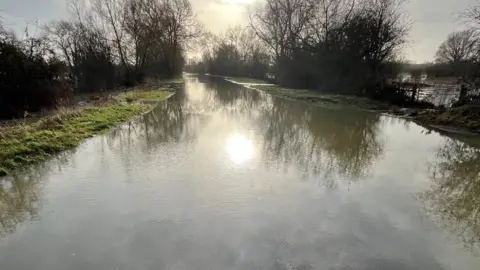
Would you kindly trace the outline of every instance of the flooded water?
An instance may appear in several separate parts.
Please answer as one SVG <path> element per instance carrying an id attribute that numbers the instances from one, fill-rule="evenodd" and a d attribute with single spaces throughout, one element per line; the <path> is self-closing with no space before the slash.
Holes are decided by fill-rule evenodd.
<path id="1" fill-rule="evenodd" d="M 90 139 L 77 149 L 27 171 L 2 180 L 0 187 L 0 269 L 44 270 L 61 269 L 200 269 L 263 269 L 408 270 L 479 269 L 480 211 L 480 151 L 459 141 L 428 132 L 414 123 L 373 113 L 343 109 L 327 109 L 278 98 L 213 78 L 188 77 L 185 89 L 150 113 L 138 118 L 106 135 Z"/>
<path id="2" fill-rule="evenodd" d="M 435 85 L 437 86 L 422 88 L 419 94 L 419 99 L 425 101 L 429 102 L 436 106 L 440 106 L 451 107 L 454 102 L 458 100 L 460 92 L 457 85 Z"/>

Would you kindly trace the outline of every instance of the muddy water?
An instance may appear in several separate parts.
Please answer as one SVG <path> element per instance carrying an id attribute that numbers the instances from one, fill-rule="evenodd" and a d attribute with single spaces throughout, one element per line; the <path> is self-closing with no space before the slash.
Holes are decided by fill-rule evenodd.
<path id="1" fill-rule="evenodd" d="M 216 79 L 189 77 L 185 89 L 150 113 L 132 121 L 106 135 L 89 140 L 80 147 L 32 169 L 2 180 L 0 188 L 0 269 L 129 269 L 372 269 L 376 270 L 431 269 L 480 269 L 477 245 L 480 239 L 479 211 L 480 207 L 480 151 L 461 142 L 427 132 L 416 124 L 367 112 L 310 107 L 303 103 L 280 99 Z"/>

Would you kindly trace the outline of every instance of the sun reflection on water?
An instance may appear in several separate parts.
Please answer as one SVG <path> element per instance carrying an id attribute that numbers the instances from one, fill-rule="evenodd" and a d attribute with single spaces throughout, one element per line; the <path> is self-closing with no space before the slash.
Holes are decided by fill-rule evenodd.
<path id="1" fill-rule="evenodd" d="M 246 137 L 242 135 L 237 134 L 229 137 L 226 144 L 226 151 L 232 162 L 238 165 L 242 164 L 251 159 L 253 155 L 254 149 L 252 141 Z"/>

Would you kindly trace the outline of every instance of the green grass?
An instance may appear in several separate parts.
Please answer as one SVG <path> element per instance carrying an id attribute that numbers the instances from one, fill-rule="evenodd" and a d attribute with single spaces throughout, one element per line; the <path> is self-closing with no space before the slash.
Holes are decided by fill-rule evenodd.
<path id="1" fill-rule="evenodd" d="M 117 96 L 117 99 L 128 102 L 160 102 L 166 99 L 171 93 L 171 92 L 160 90 L 153 90 L 147 91 L 136 90 L 124 93 Z"/>
<path id="2" fill-rule="evenodd" d="M 382 103 L 371 100 L 370 99 L 353 96 L 345 95 L 339 95 L 324 93 L 318 91 L 303 89 L 295 89 L 282 87 L 275 85 L 258 85 L 253 88 L 286 98 L 304 101 L 315 105 L 324 106 L 347 106 L 354 107 L 362 109 L 371 110 L 386 110 L 389 108 L 387 104 Z"/>
<path id="3" fill-rule="evenodd" d="M 43 161 L 62 151 L 76 147 L 84 140 L 98 134 L 104 133 L 116 126 L 130 119 L 135 115 L 145 112 L 152 108 L 154 103 L 162 102 L 173 92 L 182 87 L 184 82 L 183 77 L 170 80 L 152 80 L 146 83 L 139 88 L 103 100 L 98 104 L 91 103 L 88 107 L 76 108 L 64 108 L 56 111 L 48 116 L 42 117 L 33 121 L 27 120 L 13 125 L 0 127 L 0 176 L 6 175 L 19 168 Z"/>
<path id="4" fill-rule="evenodd" d="M 16 169 L 43 161 L 62 151 L 76 147 L 84 140 L 97 134 L 101 134 L 106 132 L 111 128 L 120 124 L 128 120 L 135 115 L 149 110 L 152 106 L 141 104 L 109 104 L 101 107 L 90 107 L 82 109 L 63 109 L 51 116 L 29 124 L 22 124 L 0 128 L 0 175 L 6 175 Z"/>
<path id="5" fill-rule="evenodd" d="M 268 82 L 266 81 L 252 78 L 240 77 L 223 77 L 227 80 L 233 81 L 233 82 L 241 84 L 267 84 Z"/>

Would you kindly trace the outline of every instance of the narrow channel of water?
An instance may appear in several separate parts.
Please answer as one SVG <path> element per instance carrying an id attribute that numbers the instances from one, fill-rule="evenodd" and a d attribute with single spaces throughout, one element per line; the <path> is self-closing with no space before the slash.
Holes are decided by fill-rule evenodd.
<path id="1" fill-rule="evenodd" d="M 327 109 L 278 98 L 214 78 L 188 77 L 185 89 L 150 113 L 138 118 L 107 134 L 89 140 L 77 149 L 12 177 L 0 179 L 0 269 L 45 269 L 136 269 L 281 269 L 448 270 L 478 270 L 480 266 L 478 247 L 480 240 L 480 150 L 459 141 L 428 132 L 414 123 L 373 113 L 343 109 Z"/>

